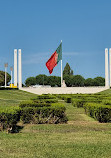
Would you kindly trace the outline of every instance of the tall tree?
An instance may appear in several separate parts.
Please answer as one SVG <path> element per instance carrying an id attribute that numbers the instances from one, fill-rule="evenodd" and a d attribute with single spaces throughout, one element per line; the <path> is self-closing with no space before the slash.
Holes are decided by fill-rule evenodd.
<path id="1" fill-rule="evenodd" d="M 87 78 L 84 83 L 85 86 L 94 86 L 94 82 L 92 78 Z"/>
<path id="2" fill-rule="evenodd" d="M 25 85 L 27 86 L 36 85 L 36 78 L 34 77 L 30 77 L 25 80 Z"/>
<path id="3" fill-rule="evenodd" d="M 0 72 L 0 86 L 4 86 L 5 84 L 5 72 L 1 71 Z M 7 85 L 8 83 L 9 81 L 10 83 L 11 77 L 7 72 Z"/>
<path id="4" fill-rule="evenodd" d="M 73 71 L 68 63 L 66 63 L 66 67 L 65 65 L 63 72 L 63 76 L 68 75 L 73 75 Z"/>
<path id="5" fill-rule="evenodd" d="M 85 79 L 83 79 L 85 78 L 80 75 L 74 75 L 72 81 L 72 86 L 76 87 L 80 87 L 84 86 Z"/>

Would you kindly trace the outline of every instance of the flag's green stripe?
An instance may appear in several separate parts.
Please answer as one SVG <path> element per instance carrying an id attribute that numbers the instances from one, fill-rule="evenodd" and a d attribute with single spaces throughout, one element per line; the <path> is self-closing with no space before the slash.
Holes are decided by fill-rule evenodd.
<path id="1" fill-rule="evenodd" d="M 59 46 L 56 50 L 57 54 L 58 54 L 57 63 L 61 60 L 62 60 L 62 44 L 61 42 Z"/>

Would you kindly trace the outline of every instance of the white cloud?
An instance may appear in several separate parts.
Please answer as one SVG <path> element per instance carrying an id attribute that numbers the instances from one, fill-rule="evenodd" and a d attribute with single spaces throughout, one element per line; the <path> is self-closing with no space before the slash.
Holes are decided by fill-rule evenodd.
<path id="1" fill-rule="evenodd" d="M 28 55 L 23 59 L 23 64 L 37 64 L 45 62 L 47 62 L 48 58 L 49 59 L 53 52 L 52 53 L 48 52 L 50 53 L 46 52 L 40 52 L 42 53 L 38 52 L 40 53 L 36 53 Z M 80 54 L 77 52 L 63 52 L 63 56 L 75 56 Z"/>
<path id="2" fill-rule="evenodd" d="M 27 55 L 28 56 L 24 58 L 26 59 L 23 59 L 23 64 L 35 64 L 42 63 L 46 61 L 47 61 L 48 57 L 48 53 L 47 52 L 45 53 L 38 53 Z"/>

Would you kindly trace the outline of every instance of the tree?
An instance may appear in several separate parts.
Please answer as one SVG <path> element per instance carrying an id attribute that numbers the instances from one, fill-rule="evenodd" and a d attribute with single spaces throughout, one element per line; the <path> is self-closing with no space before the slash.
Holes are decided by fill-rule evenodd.
<path id="1" fill-rule="evenodd" d="M 67 62 L 66 65 L 64 68 L 63 72 L 63 76 L 68 75 L 73 75 L 73 70 L 71 69 L 69 64 Z"/>
<path id="2" fill-rule="evenodd" d="M 93 79 L 93 85 L 96 86 L 104 86 L 105 84 L 105 79 L 102 77 L 97 77 Z"/>
<path id="3" fill-rule="evenodd" d="M 73 76 L 68 75 L 64 75 L 63 79 L 65 80 L 65 83 L 67 87 L 71 87 L 72 85 L 72 80 Z"/>
<path id="4" fill-rule="evenodd" d="M 87 86 L 94 86 L 94 82 L 92 78 L 89 78 L 85 80 L 84 85 Z"/>
<path id="5" fill-rule="evenodd" d="M 25 80 L 25 85 L 27 86 L 36 85 L 36 78 L 34 77 L 30 77 Z"/>
<path id="6" fill-rule="evenodd" d="M 5 84 L 5 72 L 4 71 L 0 71 L 0 86 L 4 86 Z M 11 78 L 11 77 L 7 72 L 7 84 L 10 82 Z"/>
<path id="7" fill-rule="evenodd" d="M 85 79 L 80 75 L 74 75 L 72 78 L 72 86 L 79 87 L 85 86 L 84 85 Z"/>
<path id="8" fill-rule="evenodd" d="M 38 75 L 34 78 L 36 78 L 36 84 L 43 85 L 48 85 L 48 77 L 46 75 L 42 74 Z"/>
<path id="9" fill-rule="evenodd" d="M 48 85 L 50 85 L 52 87 L 58 86 L 59 88 L 61 85 L 61 78 L 56 76 L 48 76 Z"/>

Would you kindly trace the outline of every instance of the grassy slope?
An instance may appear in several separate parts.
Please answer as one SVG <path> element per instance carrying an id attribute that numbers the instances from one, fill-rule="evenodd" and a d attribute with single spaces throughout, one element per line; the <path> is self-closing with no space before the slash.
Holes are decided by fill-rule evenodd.
<path id="1" fill-rule="evenodd" d="M 8 106 L 13 105 L 17 105 L 21 102 L 19 101 L 28 100 L 33 97 L 37 95 L 26 92 L 17 90 L 0 90 L 0 106 L 3 106 L 1 105 L 6 106 L 4 105 Z"/>
<path id="2" fill-rule="evenodd" d="M 62 158 L 60 157 L 67 158 L 110 158 L 111 156 L 111 124 L 101 124 L 95 121 L 84 114 L 84 110 L 75 108 L 70 104 L 66 104 L 67 111 L 66 112 L 69 119 L 69 120 L 68 124 L 52 125 L 27 125 L 22 129 L 20 133 L 16 134 L 8 134 L 4 132 L 0 132 L 0 158 L 34 158 Z M 16 99 L 17 103 L 21 100 L 25 100 L 30 97 L 31 97 L 35 96 L 22 91 L 12 92 L 6 91 L 5 94 L 8 93 L 6 99 Z M 4 98 L 4 94 L 0 92 L 0 97 Z M 13 98 L 11 95 L 13 94 Z M 1 101 L 0 104 L 1 106 Z"/>
<path id="3" fill-rule="evenodd" d="M 98 94 L 110 95 L 111 97 L 111 89 L 109 89 L 104 91 L 103 91 Z"/>

